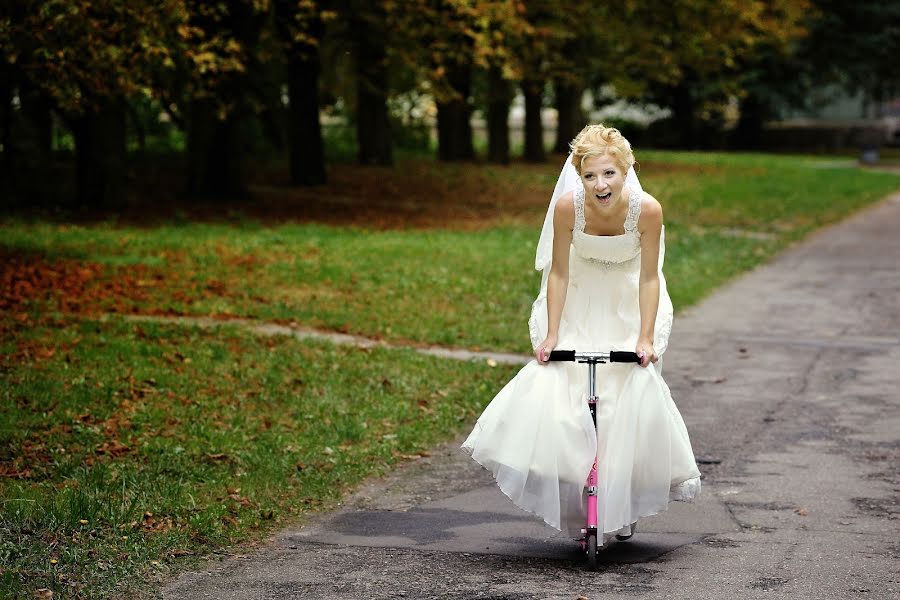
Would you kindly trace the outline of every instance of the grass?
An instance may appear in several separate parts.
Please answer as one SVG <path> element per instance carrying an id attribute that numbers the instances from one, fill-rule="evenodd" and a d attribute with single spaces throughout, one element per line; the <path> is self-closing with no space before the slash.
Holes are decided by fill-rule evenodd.
<path id="1" fill-rule="evenodd" d="M 58 597 L 121 598 L 150 591 L 152 583 L 189 559 L 262 534 L 310 510 L 328 508 L 363 478 L 384 472 L 392 463 L 422 455 L 451 432 L 473 423 L 482 406 L 513 373 L 508 367 L 487 368 L 483 363 L 444 361 L 401 350 L 363 350 L 283 337 L 259 338 L 232 328 L 209 330 L 110 320 L 102 322 L 45 317 L 34 322 L 5 322 L 17 335 L 3 337 L 3 386 L 0 402 L 0 544 L 0 597 L 30 597 L 39 587 L 54 590 Z"/>
<path id="2" fill-rule="evenodd" d="M 136 218 L 77 223 L 7 216 L 0 226 L 0 597 L 30 597 L 41 587 L 70 598 L 124 598 L 151 595 L 160 578 L 188 567 L 201 556 L 260 536 L 313 510 L 328 508 L 363 479 L 416 456 L 471 425 L 482 406 L 512 374 L 512 369 L 428 358 L 408 350 L 360 350 L 282 337 L 256 338 L 232 326 L 214 330 L 125 321 L 108 313 L 237 316 L 302 324 L 401 342 L 515 351 L 528 350 L 526 319 L 539 281 L 533 267 L 533 248 L 559 164 L 496 166 L 442 164 L 411 159 L 392 171 L 335 166 L 329 187 L 300 191 L 259 187 L 255 203 L 229 206 L 230 219 L 195 220 L 189 211 L 167 218 L 138 212 Z M 900 176 L 860 170 L 832 160 L 801 157 L 641 151 L 643 186 L 663 202 L 667 226 L 666 272 L 676 309 L 694 303 L 727 280 L 755 266 L 818 227 L 836 221 L 899 188 Z"/>
<path id="3" fill-rule="evenodd" d="M 307 223 L 271 225 L 259 220 L 239 220 L 235 223 L 171 223 L 148 227 L 110 223 L 78 225 L 8 220 L 0 224 L 7 255 L 31 254 L 28 261 L 62 273 L 69 286 L 50 279 L 31 281 L 31 294 L 11 300 L 15 306 L 93 313 L 112 312 L 240 316 L 297 323 L 400 342 L 427 343 L 513 351 L 528 351 L 525 322 L 539 280 L 532 267 L 534 245 L 557 166 L 502 167 L 433 164 L 426 175 L 418 162 L 406 169 L 357 171 L 366 199 L 382 198 L 379 214 L 415 213 L 419 228 L 402 229 L 388 216 L 384 222 L 367 213 L 363 223 L 355 222 L 358 205 L 342 205 L 344 218 L 355 225 L 339 227 Z M 900 187 L 900 176 L 835 166 L 833 161 L 804 157 L 647 151 L 641 154 L 643 186 L 662 201 L 666 215 L 667 245 L 666 272 L 676 309 L 692 304 L 729 279 L 757 265 L 816 228 L 838 220 Z M 352 176 L 340 171 L 333 176 L 338 182 Z M 434 196 L 457 188 L 459 195 Z M 325 208 L 333 193 L 323 190 Z M 409 196 L 397 196 L 397 190 L 410 189 Z M 41 278 L 24 273 L 18 279 Z M 79 276 L 88 267 L 91 277 Z"/>

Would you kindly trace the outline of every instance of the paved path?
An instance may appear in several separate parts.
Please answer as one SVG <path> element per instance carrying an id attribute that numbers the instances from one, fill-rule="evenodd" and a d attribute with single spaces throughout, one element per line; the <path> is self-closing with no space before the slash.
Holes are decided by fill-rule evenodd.
<path id="1" fill-rule="evenodd" d="M 633 540 L 608 547 L 600 572 L 585 572 L 571 543 L 508 503 L 486 474 L 451 445 L 364 487 L 337 512 L 324 514 L 296 530 L 281 532 L 265 547 L 246 556 L 210 562 L 203 571 L 182 576 L 164 589 L 166 599 L 373 598 L 456 598 L 460 599 L 615 598 L 679 599 L 762 598 L 900 598 L 900 403 L 898 397 L 900 350 L 900 194 L 840 225 L 822 231 L 678 317 L 666 361 L 666 376 L 689 429 L 705 477 L 703 495 L 694 505 L 675 504 L 668 513 L 645 520 Z"/>

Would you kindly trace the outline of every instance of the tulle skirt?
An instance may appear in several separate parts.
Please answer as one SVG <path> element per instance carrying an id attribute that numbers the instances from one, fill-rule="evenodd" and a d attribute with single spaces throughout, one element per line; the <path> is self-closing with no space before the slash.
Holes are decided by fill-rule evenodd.
<path id="1" fill-rule="evenodd" d="M 577 536 L 586 521 L 584 487 L 595 455 L 598 459 L 599 502 L 598 529 L 606 534 L 616 532 L 641 518 L 666 510 L 669 500 L 690 500 L 699 492 L 700 480 L 687 432 L 665 384 L 653 365 L 645 369 L 632 365 L 598 365 L 597 427 L 595 432 L 586 401 L 586 365 L 553 363 L 543 366 L 532 360 L 507 384 L 484 411 L 463 447 L 473 459 L 492 472 L 501 490 L 521 508 L 541 516 L 547 524 Z"/>

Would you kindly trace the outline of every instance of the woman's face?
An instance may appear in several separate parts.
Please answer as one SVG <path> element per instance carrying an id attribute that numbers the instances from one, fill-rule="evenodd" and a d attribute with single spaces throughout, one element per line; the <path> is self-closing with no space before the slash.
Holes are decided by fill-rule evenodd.
<path id="1" fill-rule="evenodd" d="M 617 206 L 621 199 L 625 181 L 625 173 L 609 153 L 598 156 L 589 156 L 583 161 L 581 171 L 581 178 L 584 186 L 586 198 L 603 209 L 611 209 Z"/>

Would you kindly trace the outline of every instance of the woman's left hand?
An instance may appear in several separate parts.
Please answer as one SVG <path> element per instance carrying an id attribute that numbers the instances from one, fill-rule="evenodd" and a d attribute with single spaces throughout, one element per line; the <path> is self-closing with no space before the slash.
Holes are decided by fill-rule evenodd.
<path id="1" fill-rule="evenodd" d="M 652 341 L 644 339 L 638 340 L 638 342 L 635 351 L 641 359 L 640 366 L 646 368 L 651 363 L 656 363 L 658 360 L 658 356 L 653 346 Z"/>

